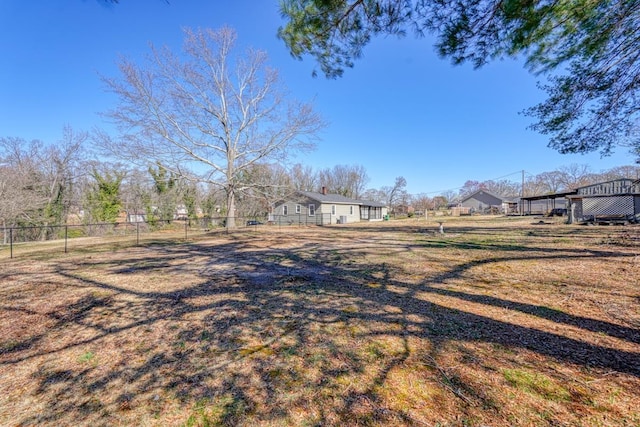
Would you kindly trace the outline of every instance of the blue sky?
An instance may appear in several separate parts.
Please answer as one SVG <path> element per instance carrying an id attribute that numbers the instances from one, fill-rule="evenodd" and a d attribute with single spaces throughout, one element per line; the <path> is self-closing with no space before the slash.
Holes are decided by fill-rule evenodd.
<path id="1" fill-rule="evenodd" d="M 319 169 L 341 164 L 364 166 L 371 178 L 368 187 L 375 188 L 393 184 L 396 176 L 405 176 L 409 193 L 430 193 L 459 188 L 469 179 L 480 181 L 504 177 L 519 182 L 521 169 L 533 175 L 573 163 L 588 164 L 594 172 L 633 163 L 634 158 L 622 147 L 612 157 L 602 158 L 596 153 L 585 155 L 562 155 L 547 147 L 547 138 L 527 129 L 532 120 L 518 113 L 543 99 L 544 95 L 536 86 L 537 78 L 526 71 L 520 62 L 511 60 L 497 61 L 477 71 L 469 65 L 455 67 L 435 54 L 432 40 L 390 37 L 377 39 L 366 48 L 362 59 L 339 80 L 311 76 L 315 64 L 312 58 L 295 61 L 275 34 L 282 22 L 276 0 L 240 0 L 228 1 L 194 0 L 121 0 L 119 5 L 105 6 L 94 0 L 0 0 L 0 137 L 12 136 L 54 143 L 60 138 L 63 126 L 68 123 L 76 131 L 104 125 L 98 113 L 116 106 L 116 99 L 105 91 L 98 75 L 117 76 L 116 62 L 120 54 L 136 59 L 149 52 L 148 44 L 167 45 L 178 50 L 182 43 L 182 27 L 218 27 L 229 25 L 237 30 L 239 44 L 268 51 L 271 65 L 279 69 L 283 80 L 295 98 L 314 101 L 316 108 L 328 122 L 315 151 L 294 160 Z"/>

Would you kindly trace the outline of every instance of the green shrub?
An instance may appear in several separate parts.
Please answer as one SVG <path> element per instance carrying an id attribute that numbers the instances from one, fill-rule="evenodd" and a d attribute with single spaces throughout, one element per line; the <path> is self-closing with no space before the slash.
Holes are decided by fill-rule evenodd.
<path id="1" fill-rule="evenodd" d="M 75 238 L 86 237 L 86 231 L 82 228 L 68 228 L 67 233 L 67 237 L 70 238 Z"/>

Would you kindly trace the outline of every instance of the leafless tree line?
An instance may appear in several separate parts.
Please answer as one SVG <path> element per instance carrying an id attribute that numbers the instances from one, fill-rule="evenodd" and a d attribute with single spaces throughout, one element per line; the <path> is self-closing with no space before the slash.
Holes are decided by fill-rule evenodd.
<path id="1" fill-rule="evenodd" d="M 91 205 L 92 197 L 96 199 L 98 178 L 118 177 L 117 208 L 122 212 L 165 220 L 174 219 L 178 214 L 189 217 L 214 217 L 226 215 L 228 209 L 226 192 L 217 186 L 204 183 L 195 183 L 157 165 L 146 169 L 129 164 L 101 162 L 90 159 L 91 138 L 86 132 L 77 132 L 67 125 L 63 130 L 61 139 L 54 144 L 48 145 L 40 141 L 28 141 L 18 138 L 0 138 L 0 226 L 33 225 L 51 225 L 67 223 L 87 223 L 103 220 Z M 358 165 L 342 165 L 316 170 L 311 166 L 298 163 L 290 167 L 277 163 L 255 163 L 241 172 L 236 181 L 238 185 L 236 215 L 253 218 L 264 218 L 275 202 L 287 198 L 297 190 L 320 192 L 323 186 L 330 193 L 356 199 L 383 202 L 394 212 L 410 206 L 415 210 L 422 211 L 441 208 L 481 189 L 503 197 L 518 197 L 523 191 L 522 182 L 506 180 L 475 181 L 469 180 L 457 191 L 452 190 L 433 196 L 426 194 L 409 194 L 406 190 L 407 180 L 403 177 L 397 177 L 392 185 L 376 188 L 365 188 L 370 179 L 365 167 Z M 596 173 L 587 166 L 573 164 L 556 170 L 528 176 L 524 183 L 524 195 L 538 195 L 562 191 L 593 183 L 621 178 L 640 178 L 640 166 L 623 166 Z"/>
<path id="2" fill-rule="evenodd" d="M 166 169 L 159 163 L 148 167 L 127 163 L 116 163 L 96 160 L 92 152 L 94 139 L 86 132 L 76 132 L 69 126 L 65 126 L 61 140 L 51 144 L 14 137 L 0 138 L 0 228 L 23 226 L 38 226 L 91 223 L 105 221 L 127 221 L 126 214 L 171 221 L 178 216 L 195 217 L 215 217 L 226 216 L 228 209 L 226 192 L 219 186 L 204 182 L 194 182 Z M 339 165 L 331 169 L 314 171 L 311 167 L 298 164 L 288 168 L 279 163 L 255 163 L 241 171 L 235 179 L 237 184 L 237 216 L 262 218 L 266 216 L 274 202 L 287 197 L 297 190 L 320 191 L 322 184 L 332 192 L 355 198 L 361 197 L 364 185 L 369 179 L 363 166 Z M 116 216 L 104 216 L 105 207 L 93 205 L 107 202 L 103 199 L 111 196 L 115 199 L 112 208 L 117 209 Z M 113 194 L 108 194 L 100 189 L 101 183 L 114 185 Z"/>
<path id="3" fill-rule="evenodd" d="M 89 136 L 83 132 L 75 132 L 67 125 L 60 141 L 52 145 L 46 145 L 40 141 L 27 141 L 16 137 L 0 138 L 0 226 L 12 225 L 18 221 L 23 223 L 48 225 L 58 223 L 65 219 L 73 205 L 77 204 L 81 189 L 81 182 L 85 169 L 81 166 L 85 161 L 84 144 Z"/>

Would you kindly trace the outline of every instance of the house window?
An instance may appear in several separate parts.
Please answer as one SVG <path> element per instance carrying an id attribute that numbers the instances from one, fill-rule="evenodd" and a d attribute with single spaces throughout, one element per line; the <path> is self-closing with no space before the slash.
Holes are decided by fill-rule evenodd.
<path id="1" fill-rule="evenodd" d="M 300 214 L 301 212 L 301 205 L 297 204 L 295 208 L 295 212 L 296 214 Z"/>
<path id="2" fill-rule="evenodd" d="M 360 210 L 360 216 L 362 220 L 369 220 L 369 208 L 365 207 L 361 207 Z"/>
<path id="3" fill-rule="evenodd" d="M 311 204 L 308 206 L 309 216 L 315 216 L 315 205 Z"/>
<path id="4" fill-rule="evenodd" d="M 286 215 L 284 216 L 288 215 L 288 207 L 287 205 L 283 205 L 283 215 Z"/>
<path id="5" fill-rule="evenodd" d="M 337 206 L 333 205 L 331 207 L 331 215 L 334 215 L 335 217 L 336 213 L 336 207 Z"/>
<path id="6" fill-rule="evenodd" d="M 353 215 L 354 211 L 354 207 L 352 206 L 350 206 L 349 215 Z"/>

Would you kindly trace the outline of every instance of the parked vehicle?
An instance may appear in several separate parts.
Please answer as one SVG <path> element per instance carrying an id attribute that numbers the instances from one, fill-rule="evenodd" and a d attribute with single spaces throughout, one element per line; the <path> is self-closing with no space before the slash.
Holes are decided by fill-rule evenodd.
<path id="1" fill-rule="evenodd" d="M 246 222 L 247 227 L 248 226 L 253 226 L 262 225 L 263 223 L 259 221 L 255 220 L 250 220 Z"/>
<path id="2" fill-rule="evenodd" d="M 567 214 L 567 209 L 561 208 L 555 208 L 550 211 L 549 216 L 566 216 Z"/>

